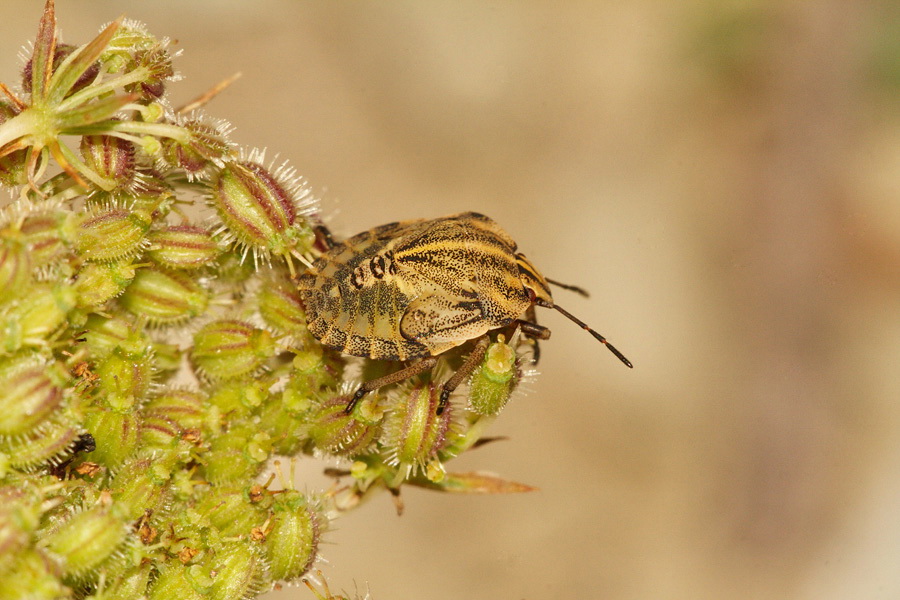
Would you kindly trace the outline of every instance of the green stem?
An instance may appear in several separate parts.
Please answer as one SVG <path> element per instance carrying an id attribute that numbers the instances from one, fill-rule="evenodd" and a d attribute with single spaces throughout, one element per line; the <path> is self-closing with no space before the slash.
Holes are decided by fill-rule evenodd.
<path id="1" fill-rule="evenodd" d="M 78 92 L 73 94 L 57 105 L 56 112 L 64 112 L 86 103 L 93 98 L 99 97 L 114 91 L 118 88 L 122 88 L 133 83 L 137 83 L 145 79 L 150 71 L 145 67 L 139 67 L 128 73 L 99 83 L 90 85 Z"/>
<path id="2" fill-rule="evenodd" d="M 34 109 L 26 109 L 26 110 L 0 125 L 0 148 L 18 139 L 24 138 L 30 135 L 35 136 L 42 114 Z"/>

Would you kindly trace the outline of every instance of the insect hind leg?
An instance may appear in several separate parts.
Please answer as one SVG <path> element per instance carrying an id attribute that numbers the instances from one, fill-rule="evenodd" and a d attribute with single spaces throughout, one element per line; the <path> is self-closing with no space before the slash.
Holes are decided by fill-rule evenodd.
<path id="1" fill-rule="evenodd" d="M 430 356 L 392 373 L 364 382 L 356 391 L 344 410 L 344 414 L 351 414 L 358 403 L 366 394 L 385 386 L 400 382 L 413 376 L 433 368 L 437 361 L 437 357 Z"/>

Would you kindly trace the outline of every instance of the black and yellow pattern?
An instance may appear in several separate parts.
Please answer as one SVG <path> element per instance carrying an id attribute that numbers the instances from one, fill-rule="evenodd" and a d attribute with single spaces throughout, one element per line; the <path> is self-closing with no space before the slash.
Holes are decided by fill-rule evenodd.
<path id="1" fill-rule="evenodd" d="M 553 304 L 546 280 L 517 249 L 515 241 L 491 219 L 478 213 L 470 212 L 432 220 L 418 220 L 390 223 L 359 234 L 327 251 L 299 281 L 300 296 L 306 308 L 309 331 L 324 344 L 351 355 L 389 360 L 403 360 L 435 355 L 518 320 L 538 298 Z"/>

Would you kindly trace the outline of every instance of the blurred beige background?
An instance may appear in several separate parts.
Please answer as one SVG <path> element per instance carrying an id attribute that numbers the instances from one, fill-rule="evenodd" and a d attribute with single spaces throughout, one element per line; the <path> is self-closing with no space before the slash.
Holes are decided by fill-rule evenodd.
<path id="1" fill-rule="evenodd" d="M 807 1 L 399 2 L 389 3 L 57 0 L 64 40 L 79 44 L 120 13 L 147 23 L 153 33 L 175 38 L 185 53 L 176 64 L 187 79 L 171 87 L 179 104 L 238 70 L 245 76 L 208 109 L 236 126 L 235 139 L 286 157 L 319 191 L 334 230 L 347 235 L 391 220 L 438 216 L 468 209 L 486 212 L 505 226 L 536 265 L 553 278 L 585 286 L 594 293 L 590 301 L 559 290 L 558 302 L 608 336 L 636 365 L 632 372 L 559 314 L 542 315 L 552 331 L 537 377 L 498 421 L 491 432 L 511 437 L 450 463 L 453 470 L 487 469 L 540 487 L 540 492 L 510 497 L 453 497 L 415 490 L 405 492 L 406 514 L 397 519 L 389 497 L 379 498 L 338 522 L 321 551 L 332 591 L 360 589 L 379 599 L 830 599 L 900 597 L 900 85 L 900 8 L 895 1 Z M 4 0 L 0 8 L 0 80 L 11 81 L 21 67 L 15 53 L 35 32 L 41 1 Z M 273 594 L 272 598 L 313 598 L 301 586 Z"/>

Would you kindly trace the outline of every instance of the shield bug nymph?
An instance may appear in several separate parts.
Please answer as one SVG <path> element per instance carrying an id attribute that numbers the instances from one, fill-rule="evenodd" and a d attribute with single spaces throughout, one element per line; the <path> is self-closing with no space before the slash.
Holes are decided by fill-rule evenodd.
<path id="1" fill-rule="evenodd" d="M 472 211 L 442 218 L 389 223 L 336 243 L 324 229 L 322 237 L 328 248 L 298 280 L 300 296 L 307 313 L 308 329 L 322 344 L 350 355 L 382 360 L 413 361 L 409 365 L 393 373 L 363 383 L 347 405 L 347 413 L 367 393 L 433 368 L 440 354 L 471 340 L 477 340 L 475 347 L 455 374 L 443 384 L 438 412 L 443 410 L 451 394 L 480 362 L 489 343 L 488 331 L 517 324 L 528 337 L 548 340 L 551 331 L 526 318 L 534 306 L 556 309 L 604 344 L 629 368 L 633 365 L 601 335 L 553 302 L 549 284 L 584 293 L 580 288 L 564 285 L 544 277 L 523 254 L 519 253 L 515 241 L 490 218 Z"/>

